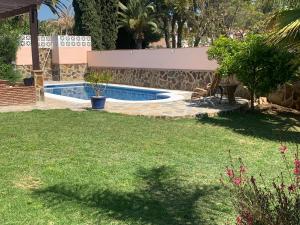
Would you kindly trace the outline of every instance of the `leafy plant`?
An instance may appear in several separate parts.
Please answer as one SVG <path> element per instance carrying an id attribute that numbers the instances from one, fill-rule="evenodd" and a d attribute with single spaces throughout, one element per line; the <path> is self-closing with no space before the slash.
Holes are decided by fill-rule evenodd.
<path id="1" fill-rule="evenodd" d="M 10 64 L 0 63 L 0 80 L 8 80 L 10 84 L 14 84 L 20 80 L 21 80 L 21 75 L 19 71 L 13 69 L 13 68 Z"/>
<path id="2" fill-rule="evenodd" d="M 294 167 L 291 166 L 286 156 L 288 149 L 286 145 L 281 145 L 279 149 L 283 161 L 287 169 L 286 173 L 282 173 L 277 179 L 275 179 L 269 185 L 261 174 L 260 177 L 263 183 L 258 183 L 255 177 L 247 175 L 246 168 L 241 159 L 239 160 L 240 164 L 238 168 L 235 168 L 231 155 L 231 165 L 226 170 L 227 179 L 221 178 L 221 181 L 226 188 L 231 192 L 233 200 L 233 204 L 238 215 L 236 219 L 236 224 L 241 225 L 296 225 L 300 224 L 300 164 L 298 148 L 294 156 Z"/>
<path id="3" fill-rule="evenodd" d="M 233 75 L 235 71 L 232 71 L 232 66 L 231 66 L 234 55 L 241 49 L 241 42 L 237 40 L 223 36 L 221 36 L 221 37 L 217 39 L 209 49 L 208 52 L 208 56 L 210 60 L 216 60 L 220 66 L 217 70 L 218 74 L 224 77 Z"/>
<path id="4" fill-rule="evenodd" d="M 127 5 L 122 4 L 124 3 L 119 2 L 119 19 L 118 23 L 120 28 L 125 28 L 131 32 L 136 43 L 136 47 L 139 49 L 143 49 L 143 42 L 145 38 L 145 30 L 151 29 L 154 34 L 158 27 L 154 16 L 155 10 L 154 4 L 146 0 L 130 0 Z"/>
<path id="5" fill-rule="evenodd" d="M 241 48 L 232 58 L 231 56 L 225 65 L 229 67 L 226 71 L 230 71 L 236 75 L 239 81 L 240 81 L 249 89 L 251 98 L 251 108 L 254 109 L 254 101 L 257 96 L 263 96 L 268 94 L 280 85 L 285 83 L 296 77 L 296 73 L 299 67 L 299 61 L 297 61 L 297 55 L 294 53 L 282 48 L 279 48 L 273 45 L 267 45 L 265 37 L 258 35 L 249 35 L 241 44 Z"/>
<path id="6" fill-rule="evenodd" d="M 93 72 L 89 72 L 85 77 L 85 81 L 90 83 L 94 89 L 96 94 L 96 96 L 100 96 L 106 88 L 107 84 L 112 80 L 112 76 L 110 72 L 105 71 L 101 72 L 95 71 L 91 71 Z"/>
<path id="7" fill-rule="evenodd" d="M 298 0 L 297 4 L 295 0 L 295 2 L 291 1 L 294 7 L 299 7 L 297 8 L 290 8 L 286 10 L 280 11 L 273 15 L 270 20 L 268 24 L 268 26 L 273 32 L 270 37 L 270 42 L 276 44 L 282 44 L 289 47 L 299 47 L 300 45 L 300 4 Z"/>
<path id="8" fill-rule="evenodd" d="M 5 20 L 0 23 L 0 29 L 1 33 L 0 38 L 0 79 L 8 80 L 9 82 L 13 84 L 17 82 L 17 81 L 21 79 L 21 77 L 20 73 L 13 68 L 12 63 L 16 60 L 16 56 L 19 45 L 20 35 L 20 29 L 16 28 L 14 25 L 14 21 L 12 20 Z"/>

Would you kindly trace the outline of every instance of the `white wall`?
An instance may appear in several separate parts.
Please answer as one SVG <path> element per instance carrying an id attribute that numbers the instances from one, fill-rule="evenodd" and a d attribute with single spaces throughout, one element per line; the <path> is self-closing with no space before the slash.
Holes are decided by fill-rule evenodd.
<path id="1" fill-rule="evenodd" d="M 193 48 L 171 49 L 158 49 L 136 50 L 125 50 L 103 51 L 92 51 L 88 52 L 88 65 L 91 67 L 102 67 L 125 68 L 140 68 L 163 69 L 171 69 L 192 70 L 196 70 L 211 71 L 216 69 L 218 65 L 215 61 L 208 60 L 207 53 L 208 47 L 201 47 L 199 48 Z"/>

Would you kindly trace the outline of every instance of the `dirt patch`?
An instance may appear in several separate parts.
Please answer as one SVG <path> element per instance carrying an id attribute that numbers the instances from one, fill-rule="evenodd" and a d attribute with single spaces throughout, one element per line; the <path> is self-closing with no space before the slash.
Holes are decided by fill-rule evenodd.
<path id="1" fill-rule="evenodd" d="M 42 182 L 39 178 L 35 178 L 31 176 L 24 176 L 26 177 L 22 177 L 19 181 L 14 182 L 15 186 L 20 189 L 27 190 L 35 190 L 41 187 L 42 183 Z"/>

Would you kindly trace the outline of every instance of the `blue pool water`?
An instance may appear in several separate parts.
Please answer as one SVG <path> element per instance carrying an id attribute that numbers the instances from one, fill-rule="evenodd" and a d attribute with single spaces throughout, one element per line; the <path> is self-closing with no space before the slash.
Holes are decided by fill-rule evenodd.
<path id="1" fill-rule="evenodd" d="M 167 92 L 153 90 L 141 89 L 113 86 L 107 85 L 107 86 L 103 94 L 109 98 L 120 100 L 135 101 L 142 101 L 157 100 L 166 99 L 170 97 L 163 94 Z M 64 96 L 76 98 L 85 100 L 89 100 L 93 96 L 95 95 L 94 89 L 88 84 L 82 83 L 84 84 L 77 84 L 55 85 L 45 85 L 45 92 L 48 93 Z"/>

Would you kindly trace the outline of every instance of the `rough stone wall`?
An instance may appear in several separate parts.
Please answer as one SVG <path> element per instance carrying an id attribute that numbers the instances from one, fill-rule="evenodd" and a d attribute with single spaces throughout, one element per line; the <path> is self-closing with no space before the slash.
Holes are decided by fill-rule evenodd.
<path id="1" fill-rule="evenodd" d="M 105 71 L 111 71 L 113 78 L 113 83 L 137 86 L 167 89 L 184 90 L 191 91 L 198 87 L 204 87 L 212 81 L 214 72 L 210 71 L 202 71 L 180 70 L 171 70 L 149 69 L 125 68 L 89 68 L 90 70 Z"/>
<path id="2" fill-rule="evenodd" d="M 47 80 L 52 80 L 52 50 L 48 48 L 41 48 L 39 49 L 40 65 L 41 68 L 44 72 L 44 79 Z M 23 78 L 27 77 L 31 75 L 32 67 L 32 65 L 17 65 L 16 68 L 20 71 Z"/>
<path id="3" fill-rule="evenodd" d="M 85 75 L 87 71 L 87 64 L 68 64 L 62 65 L 54 64 L 52 67 L 53 80 L 60 81 L 70 81 L 83 80 Z"/>
<path id="4" fill-rule="evenodd" d="M 272 93 L 268 96 L 269 101 L 276 104 L 295 109 L 300 110 L 300 81 L 299 81 L 292 84 L 285 84 L 278 88 L 278 90 Z"/>

